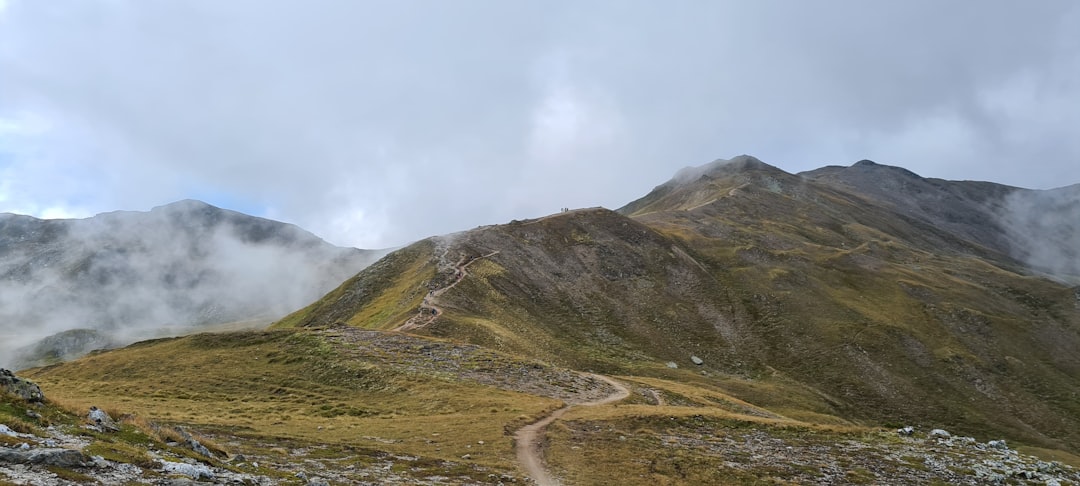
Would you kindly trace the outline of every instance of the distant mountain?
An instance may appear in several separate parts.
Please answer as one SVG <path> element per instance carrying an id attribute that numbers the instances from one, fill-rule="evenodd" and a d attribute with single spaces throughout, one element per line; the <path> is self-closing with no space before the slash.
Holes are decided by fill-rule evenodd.
<path id="1" fill-rule="evenodd" d="M 112 212 L 81 220 L 44 220 L 18 215 L 0 213 L 0 365 L 19 364 L 19 347 L 28 352 L 21 364 L 33 363 L 39 357 L 57 358 L 70 357 L 102 345 L 236 321 L 270 321 L 296 309 L 325 293 L 373 261 L 379 252 L 336 247 L 295 226 L 219 208 L 197 201 L 186 200 L 142 212 Z M 38 342 L 50 335 L 78 329 L 87 332 L 63 334 Z"/>
<path id="2" fill-rule="evenodd" d="M 278 322 L 278 327 L 320 327 L 346 324 L 375 329 L 397 329 L 466 341 L 576 369 L 687 381 L 681 367 L 701 370 L 701 381 L 783 416 L 824 423 L 937 425 L 980 438 L 1001 436 L 1040 447 L 1080 452 L 1080 290 L 1077 285 L 1077 186 L 1051 191 L 1033 191 L 989 183 L 930 180 L 905 170 L 864 161 L 849 167 L 828 167 L 795 176 L 747 155 L 681 171 L 676 177 L 619 210 L 578 210 L 426 240 L 388 255 L 318 301 Z"/>

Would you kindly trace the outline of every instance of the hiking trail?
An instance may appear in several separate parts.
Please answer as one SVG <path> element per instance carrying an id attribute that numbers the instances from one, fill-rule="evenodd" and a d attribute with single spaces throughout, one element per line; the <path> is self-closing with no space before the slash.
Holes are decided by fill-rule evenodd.
<path id="1" fill-rule="evenodd" d="M 599 380 L 606 382 L 616 388 L 616 392 L 604 398 L 592 401 L 567 405 L 556 410 L 547 416 L 538 421 L 523 427 L 514 433 L 515 448 L 518 462 L 538 486 L 555 486 L 559 484 L 551 475 L 543 463 L 543 455 L 540 445 L 544 429 L 571 409 L 578 406 L 598 406 L 622 400 L 630 396 L 630 390 L 617 381 L 602 375 L 588 373 L 587 375 Z"/>
<path id="2" fill-rule="evenodd" d="M 409 319 L 405 323 L 392 330 L 397 331 L 408 331 L 423 328 L 430 324 L 443 313 L 443 309 L 436 304 L 438 297 L 455 286 L 465 278 L 468 274 L 467 267 L 478 260 L 491 257 L 501 252 L 497 250 L 484 255 L 478 256 L 467 260 L 464 256 L 455 266 L 456 277 L 452 283 L 444 287 L 431 291 L 424 297 L 417 314 Z"/>

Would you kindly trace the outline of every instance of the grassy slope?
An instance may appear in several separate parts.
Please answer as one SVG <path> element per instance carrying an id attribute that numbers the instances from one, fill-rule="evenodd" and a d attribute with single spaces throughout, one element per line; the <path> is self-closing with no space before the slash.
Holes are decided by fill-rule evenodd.
<path id="1" fill-rule="evenodd" d="M 558 406 L 558 401 L 459 380 L 451 375 L 410 372 L 330 341 L 325 332 L 281 330 L 276 331 L 209 334 L 140 343 L 122 349 L 89 356 L 73 362 L 25 372 L 51 396 L 78 406 L 96 406 L 130 411 L 159 422 L 187 424 L 202 429 L 220 430 L 250 438 L 298 443 L 371 448 L 435 460 L 460 461 L 460 456 L 471 454 L 471 463 L 501 471 L 514 471 L 513 450 L 505 429 Z M 395 352 L 412 354 L 416 349 L 405 347 Z"/>
<path id="2" fill-rule="evenodd" d="M 426 282 L 436 277 L 436 267 L 431 259 L 434 246 L 430 240 L 423 240 L 388 255 L 344 283 L 319 300 L 277 322 L 274 327 L 282 328 L 299 327 L 323 327 L 340 323 L 373 329 L 385 329 L 394 327 L 413 315 L 427 292 Z"/>
<path id="3" fill-rule="evenodd" d="M 836 400 L 842 415 L 886 422 L 936 423 L 977 436 L 999 433 L 1040 444 L 1076 450 L 1080 364 L 1073 350 L 1080 348 L 1080 320 L 1071 291 L 1055 283 L 1018 274 L 1008 258 L 995 258 L 993 251 L 931 231 L 862 200 L 772 172 L 744 175 L 753 183 L 709 205 L 687 210 L 670 193 L 658 192 L 652 202 L 638 203 L 637 219 L 689 247 L 718 278 L 736 288 L 745 310 L 755 317 L 760 346 L 753 351 L 790 377 L 828 392 Z M 738 182 L 723 178 L 704 182 L 720 192 Z"/>

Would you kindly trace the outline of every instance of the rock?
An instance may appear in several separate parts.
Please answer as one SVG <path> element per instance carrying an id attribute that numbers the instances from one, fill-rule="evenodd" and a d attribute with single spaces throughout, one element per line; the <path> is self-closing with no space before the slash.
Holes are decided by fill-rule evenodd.
<path id="1" fill-rule="evenodd" d="M 25 450 L 17 450 L 0 448 L 0 462 L 62 467 L 62 468 L 85 467 L 91 466 L 93 462 L 81 452 L 76 450 L 56 448 L 45 448 Z"/>
<path id="2" fill-rule="evenodd" d="M 666 365 L 669 368 L 673 369 L 677 369 L 678 367 L 677 363 L 672 361 L 671 362 L 667 362 Z"/>
<path id="3" fill-rule="evenodd" d="M 0 435 L 12 437 L 17 437 L 17 433 L 15 432 L 6 425 L 4 424 L 0 424 Z"/>
<path id="4" fill-rule="evenodd" d="M 912 426 L 907 426 L 897 429 L 897 433 L 902 436 L 910 436 L 914 434 L 915 428 Z"/>
<path id="5" fill-rule="evenodd" d="M 460 457 L 462 458 L 460 459 L 467 460 L 471 459 L 471 454 L 466 454 Z"/>
<path id="6" fill-rule="evenodd" d="M 32 403 L 39 403 L 44 400 L 44 396 L 39 386 L 27 380 L 17 377 L 10 371 L 6 369 L 0 369 L 0 390 L 12 394 Z"/>
<path id="7" fill-rule="evenodd" d="M 690 359 L 695 365 L 703 365 L 703 360 L 696 356 L 692 355 Z"/>
<path id="8" fill-rule="evenodd" d="M 307 486 L 329 486 L 329 483 L 325 480 L 321 478 L 316 477 L 307 482 Z"/>
<path id="9" fill-rule="evenodd" d="M 215 476 L 213 472 L 208 466 L 173 462 L 166 461 L 162 461 L 162 470 L 167 473 L 184 475 L 196 480 L 213 480 Z"/>
<path id="10" fill-rule="evenodd" d="M 935 438 L 944 438 L 946 439 L 951 437 L 950 433 L 942 429 L 934 429 L 930 431 L 929 436 Z"/>
<path id="11" fill-rule="evenodd" d="M 1039 461 L 1036 466 L 1036 470 L 1040 473 L 1047 474 L 1052 474 L 1058 472 L 1060 468 L 1059 463 L 1053 462 L 1043 462 Z"/>
<path id="12" fill-rule="evenodd" d="M 999 450 L 1008 450 L 1008 448 L 1005 440 L 991 440 L 986 444 L 991 448 Z"/>
<path id="13" fill-rule="evenodd" d="M 29 410 L 26 410 L 26 415 L 31 418 L 38 420 L 42 418 L 41 414 L 38 413 L 32 410 L 27 409 Z"/>
<path id="14" fill-rule="evenodd" d="M 302 481 L 307 481 L 308 479 L 307 474 L 302 471 L 295 473 L 295 477 L 301 480 Z"/>
<path id="15" fill-rule="evenodd" d="M 88 414 L 88 419 L 103 430 L 108 431 L 115 432 L 120 430 L 120 428 L 108 414 L 95 406 L 92 406 Z"/>
<path id="16" fill-rule="evenodd" d="M 20 450 L 28 450 L 30 449 L 30 445 L 24 442 L 24 443 L 19 444 L 17 448 Z"/>
<path id="17" fill-rule="evenodd" d="M 188 432 L 181 427 L 175 427 L 175 429 L 181 436 L 184 440 L 186 446 L 197 453 L 207 457 L 213 457 L 212 453 Z"/>

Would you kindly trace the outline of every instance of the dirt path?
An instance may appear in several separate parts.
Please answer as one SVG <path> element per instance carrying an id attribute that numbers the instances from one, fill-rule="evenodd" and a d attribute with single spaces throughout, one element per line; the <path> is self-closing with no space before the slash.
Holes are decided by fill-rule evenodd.
<path id="1" fill-rule="evenodd" d="M 394 329 L 394 331 L 407 331 L 422 328 L 427 326 L 443 313 L 442 308 L 435 304 L 438 297 L 455 286 L 460 282 L 468 275 L 467 267 L 478 260 L 491 257 L 499 253 L 497 250 L 484 255 L 472 258 L 467 261 L 463 258 L 455 267 L 456 277 L 452 283 L 442 288 L 429 292 L 429 294 L 423 298 L 419 312 L 400 326 Z"/>
<path id="2" fill-rule="evenodd" d="M 559 484 L 550 474 L 544 466 L 543 461 L 543 455 L 539 443 L 544 430 L 548 425 L 562 416 L 573 407 L 580 406 L 596 406 L 610 403 L 625 399 L 630 395 L 630 391 L 626 387 L 614 380 L 605 376 L 590 373 L 588 375 L 596 379 L 604 381 L 615 387 L 617 391 L 605 398 L 573 405 L 568 405 L 556 410 L 546 417 L 536 422 L 521 428 L 514 434 L 516 454 L 518 461 L 538 486 L 555 486 Z"/>

